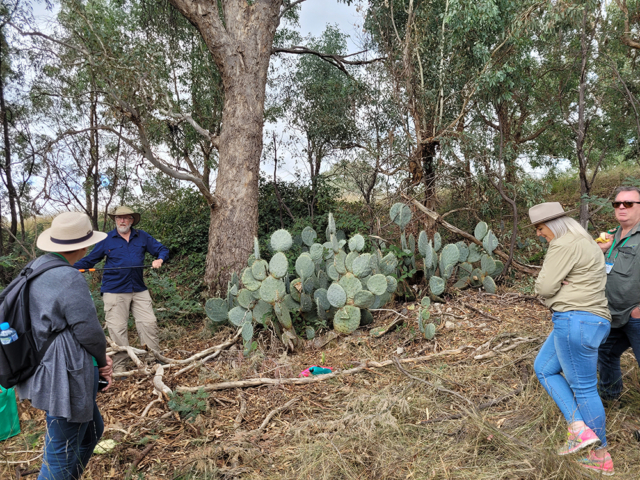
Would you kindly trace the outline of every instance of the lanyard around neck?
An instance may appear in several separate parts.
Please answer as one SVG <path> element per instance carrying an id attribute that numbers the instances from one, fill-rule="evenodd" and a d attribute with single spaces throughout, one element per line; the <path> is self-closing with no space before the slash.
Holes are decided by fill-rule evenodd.
<path id="1" fill-rule="evenodd" d="M 614 239 L 613 242 L 608 254 L 607 259 L 609 259 L 612 253 L 615 246 L 616 241 L 614 237 Z M 630 237 L 629 235 L 620 246 L 619 248 L 622 248 L 627 242 Z M 617 257 L 619 253 L 619 251 L 617 251 L 615 256 L 614 259 L 614 260 L 618 258 Z"/>

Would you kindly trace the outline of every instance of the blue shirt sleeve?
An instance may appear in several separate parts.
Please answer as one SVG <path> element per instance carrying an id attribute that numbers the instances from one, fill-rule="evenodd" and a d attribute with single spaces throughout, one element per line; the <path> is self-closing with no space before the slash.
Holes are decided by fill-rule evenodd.
<path id="1" fill-rule="evenodd" d="M 153 256 L 163 260 L 163 263 L 167 261 L 169 257 L 169 249 L 162 244 L 146 232 L 145 233 L 147 237 L 146 242 L 146 250 Z"/>
<path id="2" fill-rule="evenodd" d="M 105 248 L 106 242 L 108 238 L 97 243 L 89 254 L 74 264 L 73 267 L 79 269 L 88 269 L 94 267 L 96 263 L 100 262 L 104 258 L 105 254 Z"/>

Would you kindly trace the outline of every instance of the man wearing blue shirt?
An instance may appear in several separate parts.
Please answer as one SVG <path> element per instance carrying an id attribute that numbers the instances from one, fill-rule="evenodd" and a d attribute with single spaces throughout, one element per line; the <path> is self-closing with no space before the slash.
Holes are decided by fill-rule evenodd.
<path id="1" fill-rule="evenodd" d="M 168 249 L 146 232 L 132 228 L 140 221 L 140 214 L 125 206 L 121 206 L 114 213 L 109 215 L 116 223 L 116 228 L 107 233 L 107 238 L 96 244 L 91 253 L 73 265 L 77 269 L 89 269 L 106 257 L 101 290 L 103 297 L 106 324 L 108 328 L 110 337 L 117 345 L 128 346 L 128 323 L 129 313 L 133 313 L 140 342 L 153 351 L 160 351 L 157 330 L 157 321 L 153 310 L 151 297 L 143 280 L 143 269 L 138 267 L 144 265 L 145 253 L 148 252 L 157 259 L 152 262 L 152 268 L 159 268 L 168 258 Z M 122 372 L 128 356 L 126 352 L 119 352 L 113 358 L 113 371 Z"/>

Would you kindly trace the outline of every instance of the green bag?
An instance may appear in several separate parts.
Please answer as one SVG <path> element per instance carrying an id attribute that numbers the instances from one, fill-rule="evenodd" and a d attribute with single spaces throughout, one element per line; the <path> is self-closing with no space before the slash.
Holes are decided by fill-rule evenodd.
<path id="1" fill-rule="evenodd" d="M 20 426 L 17 408 L 15 393 L 13 388 L 5 390 L 0 387 L 0 442 L 20 433 Z"/>

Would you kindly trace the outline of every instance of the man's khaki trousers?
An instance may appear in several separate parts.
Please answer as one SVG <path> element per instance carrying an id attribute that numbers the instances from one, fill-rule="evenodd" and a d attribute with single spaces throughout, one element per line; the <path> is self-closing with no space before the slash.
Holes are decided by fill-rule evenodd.
<path id="1" fill-rule="evenodd" d="M 146 290 L 141 292 L 125 293 L 104 293 L 103 298 L 106 324 L 111 338 L 117 345 L 128 346 L 128 325 L 129 311 L 133 314 L 141 346 L 146 344 L 150 350 L 160 351 L 157 329 L 157 320 L 153 311 L 152 302 L 149 292 Z M 112 357 L 114 372 L 118 366 L 120 371 L 129 355 L 125 352 L 119 352 Z"/>

